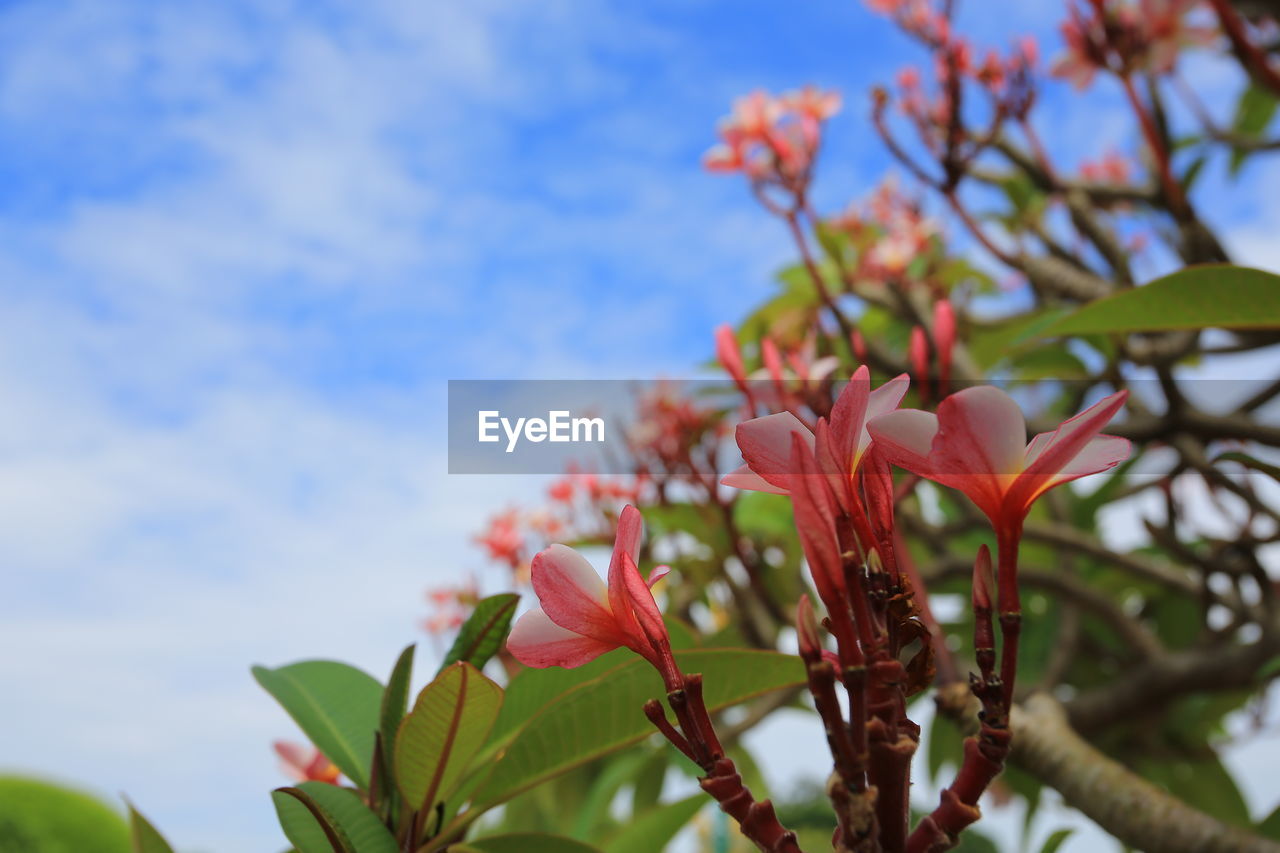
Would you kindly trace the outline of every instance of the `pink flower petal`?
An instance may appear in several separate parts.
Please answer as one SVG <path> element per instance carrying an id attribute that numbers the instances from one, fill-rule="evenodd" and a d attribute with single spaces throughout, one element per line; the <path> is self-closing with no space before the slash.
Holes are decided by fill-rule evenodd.
<path id="1" fill-rule="evenodd" d="M 784 495 L 790 494 L 788 490 L 773 485 L 757 474 L 747 465 L 743 465 L 728 474 L 721 480 L 721 484 L 729 487 L 748 490 Z"/>
<path id="2" fill-rule="evenodd" d="M 867 414 L 870 391 L 869 369 L 865 366 L 860 366 L 854 373 L 833 406 L 830 415 L 830 426 L 833 443 L 833 450 L 849 463 L 850 470 L 856 456 Z"/>
<path id="3" fill-rule="evenodd" d="M 1123 391 L 1109 396 L 1065 422 L 1051 433 L 1037 435 L 1025 452 L 1025 470 L 1010 490 L 1009 498 L 1010 506 L 1027 507 L 1040 494 L 1065 479 L 1058 479 L 1059 472 L 1066 470 L 1123 406 L 1127 398 L 1127 392 Z M 1087 460 L 1079 467 L 1080 472 L 1067 478 L 1071 479 L 1108 468 L 1119 463 L 1118 459 L 1089 470 Z M 1110 460 L 1110 455 L 1121 448 L 1113 442 L 1107 445 L 1108 451 L 1101 458 Z M 1124 448 L 1127 456 L 1127 441 Z"/>
<path id="4" fill-rule="evenodd" d="M 865 418 L 866 422 L 897 409 L 910 386 L 910 377 L 904 373 L 890 380 L 871 392 L 868 397 Z M 865 422 L 858 440 L 857 452 L 859 456 L 865 451 L 872 439 Z"/>
<path id="5" fill-rule="evenodd" d="M 840 506 L 847 510 L 851 509 L 855 503 L 851 475 L 852 463 L 849 457 L 838 449 L 829 425 L 825 419 L 819 419 L 815 435 L 814 451 L 818 469 L 826 477 L 831 490 Z"/>
<path id="6" fill-rule="evenodd" d="M 835 516 L 832 499 L 828 491 L 826 479 L 820 475 L 812 451 L 798 434 L 792 437 L 792 464 L 799 470 L 794 480 L 792 499 L 797 531 L 806 557 L 819 592 L 824 601 L 830 601 L 844 585 L 842 559 L 832 526 Z"/>
<path id="7" fill-rule="evenodd" d="M 1094 437 L 1064 468 L 1042 482 L 1035 482 L 1035 486 L 1026 500 L 1028 505 L 1046 491 L 1061 484 L 1092 474 L 1108 470 L 1118 465 L 1128 457 L 1131 449 L 1130 442 L 1124 438 L 1107 435 L 1100 435 Z M 1018 483 L 1021 491 L 1022 477 Z M 1029 474 L 1023 476 L 1030 478 Z"/>
<path id="8" fill-rule="evenodd" d="M 957 472 L 1000 477 L 1016 477 L 1023 469 L 1027 442 L 1025 420 L 1016 402 L 1005 392 L 993 386 L 979 386 L 960 391 L 944 400 L 938 407 L 939 434 L 934 441 L 935 453 L 940 451 L 949 465 Z"/>
<path id="9" fill-rule="evenodd" d="M 737 443 L 747 464 L 752 471 L 777 488 L 785 490 L 789 488 L 790 476 L 793 472 L 790 456 L 791 433 L 799 433 L 809 446 L 813 448 L 813 435 L 801 421 L 788 411 L 745 421 L 737 426 L 736 433 Z"/>
<path id="10" fill-rule="evenodd" d="M 538 668 L 553 666 L 572 668 L 582 665 L 618 646 L 579 635 L 556 624 L 540 608 L 526 612 L 518 619 L 507 640 L 507 648 L 516 659 L 527 666 Z"/>
<path id="11" fill-rule="evenodd" d="M 646 582 L 648 586 L 651 590 L 654 585 L 665 577 L 670 573 L 670 567 L 665 565 L 661 565 L 653 568 L 650 573 Z"/>
<path id="12" fill-rule="evenodd" d="M 627 555 L 623 555 L 624 569 L 623 576 L 629 605 L 642 629 L 642 647 L 635 650 L 647 657 L 655 654 L 649 638 L 665 637 L 667 632 L 661 613 L 653 597 L 650 587 L 646 584 L 633 560 Z"/>
<path id="13" fill-rule="evenodd" d="M 938 430 L 937 417 L 931 413 L 913 409 L 903 409 L 890 412 L 869 420 L 868 430 L 877 447 L 893 464 L 923 476 L 930 466 L 927 459 Z"/>
<path id="14" fill-rule="evenodd" d="M 604 583 L 586 559 L 568 546 L 554 544 L 535 556 L 531 566 L 532 584 L 541 604 L 549 619 L 561 627 L 575 633 L 605 642 L 616 642 L 618 635 L 616 621 L 610 611 L 608 594 Z"/>
<path id="15" fill-rule="evenodd" d="M 626 505 L 620 514 L 615 544 L 609 567 L 608 600 L 619 642 L 636 649 L 638 642 L 644 647 L 643 636 L 632 609 L 630 598 L 626 590 L 628 566 L 634 571 L 643 531 L 642 515 L 633 505 Z"/>

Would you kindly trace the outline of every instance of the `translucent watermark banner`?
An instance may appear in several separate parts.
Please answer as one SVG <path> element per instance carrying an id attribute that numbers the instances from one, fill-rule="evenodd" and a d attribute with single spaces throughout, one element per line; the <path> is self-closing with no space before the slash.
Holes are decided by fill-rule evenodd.
<path id="1" fill-rule="evenodd" d="M 833 403 L 849 383 L 842 381 L 803 382 L 790 378 L 782 382 L 752 379 L 743 388 L 726 379 L 578 380 L 451 380 L 448 385 L 448 469 L 451 474 L 559 474 L 574 470 L 600 474 L 679 473 L 686 456 L 726 474 L 742 462 L 734 441 L 734 426 L 747 418 L 790 411 L 810 430 L 820 417 L 831 417 Z M 1190 435 L 1225 452 L 1231 442 L 1246 447 L 1253 439 L 1280 444 L 1280 413 L 1275 406 L 1251 408 L 1248 401 L 1273 381 L 1258 379 L 1195 379 L 1179 381 L 1179 391 L 1195 414 L 1163 411 L 1164 393 L 1155 379 L 1128 380 L 1129 403 L 1103 431 L 1144 441 Z M 1029 439 L 1038 432 L 1054 430 L 1073 415 L 1101 399 L 1107 389 L 1075 380 L 1040 379 L 1034 382 L 996 384 L 1010 394 L 1025 418 Z M 938 411 L 938 387 L 935 380 L 923 386 L 915 381 L 902 400 L 901 406 Z M 773 458 L 767 473 L 789 473 L 786 458 Z M 955 383 L 945 390 L 952 396 L 966 387 Z M 1259 449 L 1259 454 L 1274 464 L 1273 453 Z M 874 397 L 884 383 L 871 385 Z"/>

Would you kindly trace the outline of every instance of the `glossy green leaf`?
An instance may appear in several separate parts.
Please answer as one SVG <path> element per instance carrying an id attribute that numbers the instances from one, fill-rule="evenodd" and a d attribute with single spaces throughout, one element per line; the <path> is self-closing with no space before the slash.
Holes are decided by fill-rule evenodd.
<path id="1" fill-rule="evenodd" d="M 368 789 L 375 733 L 378 729 L 383 692 L 382 686 L 377 680 L 360 670 L 345 664 L 329 661 L 305 661 L 273 669 L 257 666 L 251 671 L 259 684 L 271 694 L 294 720 L 314 745 L 360 788 Z"/>
<path id="2" fill-rule="evenodd" d="M 1137 288 L 1124 291 L 1090 303 L 1041 331 L 1041 337 L 1215 328 L 1234 329 L 1280 329 L 1280 276 L 1255 269 L 1225 265 L 1204 265 L 1186 268 Z"/>
<path id="3" fill-rule="evenodd" d="M 356 853 L 351 843 L 336 826 L 333 819 L 306 792 L 294 787 L 276 789 L 271 795 L 280 825 L 286 837 L 298 853 Z"/>
<path id="4" fill-rule="evenodd" d="M 394 762 L 399 789 L 412 809 L 428 809 L 447 798 L 454 790 L 471 761 L 479 751 L 497 718 L 503 697 L 501 688 L 468 663 L 459 662 L 450 666 L 421 692 L 412 710 L 403 720 L 395 741 Z"/>
<path id="5" fill-rule="evenodd" d="M 128 808 L 130 828 L 134 853 L 174 853 L 173 848 L 159 832 L 130 802 Z"/>
<path id="6" fill-rule="evenodd" d="M 671 840 L 709 801 L 706 795 L 700 792 L 682 800 L 668 804 L 660 805 L 633 819 L 600 846 L 612 853 L 650 853 L 663 850 Z"/>
<path id="7" fill-rule="evenodd" d="M 485 838 L 470 839 L 463 843 L 450 845 L 449 849 L 450 853 L 601 853 L 597 848 L 583 842 L 559 836 L 534 833 L 515 833 Z"/>
<path id="8" fill-rule="evenodd" d="M 398 853 L 398 846 L 394 837 L 378 817 L 349 789 L 319 782 L 303 782 L 297 787 L 308 795 L 330 820 L 341 836 L 348 840 L 355 853 Z"/>
<path id="9" fill-rule="evenodd" d="M 634 658 L 630 663 L 608 673 L 606 677 L 581 684 L 531 720 L 509 746 L 473 799 L 483 807 L 491 807 L 518 793 L 585 762 L 635 743 L 654 731 L 641 709 L 648 699 L 666 695 L 660 678 L 648 663 Z M 804 668 L 796 657 L 772 652 L 723 649 L 677 652 L 682 671 L 703 673 L 706 705 L 711 709 L 724 707 L 773 690 L 804 683 Z"/>
<path id="10" fill-rule="evenodd" d="M 480 669 L 497 653 L 508 632 L 519 598 L 517 594 L 507 593 L 488 597 L 480 601 L 459 631 L 439 670 L 440 673 L 455 662 L 464 661 Z"/>

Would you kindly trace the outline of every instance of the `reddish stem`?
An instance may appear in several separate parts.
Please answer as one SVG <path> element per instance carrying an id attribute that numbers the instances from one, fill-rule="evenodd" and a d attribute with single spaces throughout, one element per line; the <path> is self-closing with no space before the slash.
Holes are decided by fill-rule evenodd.
<path id="1" fill-rule="evenodd" d="M 1210 0 L 1218 17 L 1221 26 L 1231 43 L 1236 55 L 1255 79 L 1280 95 L 1280 73 L 1271 67 L 1265 54 L 1261 51 L 1249 40 L 1243 22 L 1228 0 Z"/>
<path id="2" fill-rule="evenodd" d="M 1173 177 L 1169 153 L 1161 138 L 1150 112 L 1140 99 L 1129 74 L 1121 74 L 1120 78 L 1127 97 L 1139 121 L 1143 134 L 1155 160 L 1159 179 L 1171 212 L 1180 220 L 1185 218 L 1189 211 L 1186 200 L 1181 187 Z"/>
<path id="3" fill-rule="evenodd" d="M 997 532 L 998 558 L 997 571 L 999 621 L 1001 626 L 1001 648 L 1000 675 L 1003 686 L 1004 710 L 1006 714 L 1011 706 L 1017 670 L 1017 659 L 1021 622 L 1020 598 L 1017 580 L 1018 555 L 1022 524 L 1020 520 L 1015 523 L 1002 524 Z"/>

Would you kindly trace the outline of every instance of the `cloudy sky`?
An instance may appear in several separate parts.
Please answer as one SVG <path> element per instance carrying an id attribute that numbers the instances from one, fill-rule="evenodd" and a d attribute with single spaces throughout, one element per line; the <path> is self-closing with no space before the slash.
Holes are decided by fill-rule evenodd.
<path id="1" fill-rule="evenodd" d="M 849 105 L 831 130 L 821 201 L 831 208 L 872 188 L 889 163 L 864 122 L 867 88 L 919 56 L 854 0 L 656 2 L 379 0 L 360 4 L 103 2 L 8 2 L 0 12 L 0 669 L 0 764 L 130 795 L 186 850 L 270 850 L 280 845 L 266 791 L 280 782 L 268 744 L 292 725 L 248 677 L 249 664 L 337 656 L 380 673 L 418 632 L 423 589 L 483 565 L 467 538 L 493 510 L 542 488 L 535 478 L 447 477 L 444 450 L 445 381 L 452 378 L 597 378 L 680 374 L 707 357 L 712 327 L 736 319 L 770 290 L 770 273 L 788 259 L 783 234 L 751 205 L 740 183 L 702 174 L 697 161 L 734 94 L 814 83 L 842 88 Z M 1043 130 L 1055 149 L 1097 155 L 1111 146 L 1132 150 L 1131 129 L 1105 90 L 1091 113 L 1051 112 Z M 1245 181 L 1220 213 L 1243 257 L 1265 264 L 1278 217 L 1256 181 Z M 993 41 L 1027 29 L 1052 38 L 1055 2 L 1003 4 L 999 22 L 971 13 L 973 28 Z"/>

